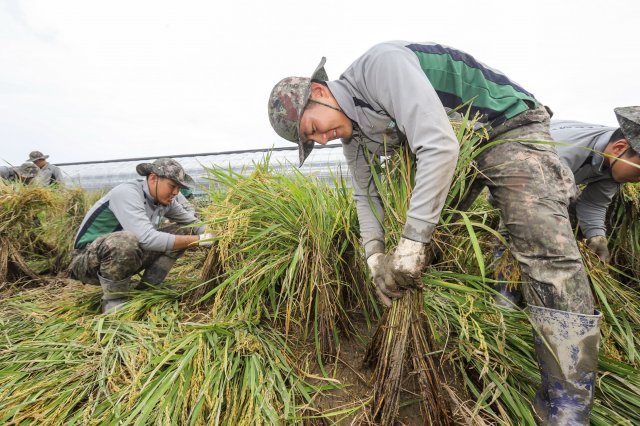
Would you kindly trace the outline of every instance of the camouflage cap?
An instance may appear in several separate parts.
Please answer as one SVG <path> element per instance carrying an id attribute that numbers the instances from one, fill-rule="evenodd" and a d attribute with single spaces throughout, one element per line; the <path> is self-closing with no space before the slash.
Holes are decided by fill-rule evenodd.
<path id="1" fill-rule="evenodd" d="M 171 158 L 160 158 L 151 163 L 141 163 L 136 166 L 137 173 L 142 176 L 147 176 L 151 173 L 153 173 L 160 177 L 168 178 L 172 180 L 181 187 L 186 188 L 192 188 L 194 181 L 184 171 L 183 167 L 175 160 Z"/>
<path id="2" fill-rule="evenodd" d="M 311 81 L 316 80 L 327 81 L 328 77 L 324 67 L 327 58 L 323 57 L 310 78 L 302 77 L 286 77 L 275 85 L 269 97 L 268 110 L 269 119 L 272 126 L 278 135 L 285 139 L 298 144 L 299 148 L 299 166 L 302 166 L 305 160 L 313 149 L 314 143 L 312 142 L 301 141 L 299 131 L 300 121 L 303 111 L 307 104 L 310 96 Z"/>
<path id="3" fill-rule="evenodd" d="M 29 158 L 24 161 L 29 161 L 34 162 L 38 160 L 45 160 L 50 157 L 48 156 L 50 155 L 45 155 L 40 151 L 33 151 L 29 153 Z"/>
<path id="4" fill-rule="evenodd" d="M 620 107 L 613 109 L 623 134 L 632 148 L 635 152 L 640 152 L 640 106 L 630 106 L 626 107 Z"/>
<path id="5" fill-rule="evenodd" d="M 193 178 L 189 175 L 185 173 L 185 177 L 184 181 L 188 186 L 184 188 L 187 189 L 191 189 L 195 188 L 195 182 Z"/>
<path id="6" fill-rule="evenodd" d="M 32 162 L 25 162 L 17 167 L 13 168 L 16 174 L 23 178 L 32 178 L 36 176 L 39 172 L 39 168 Z"/>

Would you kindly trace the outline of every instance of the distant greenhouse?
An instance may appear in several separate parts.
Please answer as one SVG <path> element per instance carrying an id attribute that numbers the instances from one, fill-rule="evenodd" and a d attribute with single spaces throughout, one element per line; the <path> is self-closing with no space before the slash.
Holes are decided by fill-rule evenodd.
<path id="1" fill-rule="evenodd" d="M 230 168 L 238 172 L 249 173 L 254 170 L 254 166 L 270 154 L 270 164 L 276 170 L 283 172 L 291 171 L 297 167 L 298 161 L 298 151 L 296 147 L 238 151 L 215 153 L 205 153 L 171 156 L 181 163 L 187 173 L 192 176 L 198 187 L 207 187 L 210 183 L 206 178 L 207 174 L 204 168 L 214 166 Z M 62 170 L 67 185 L 78 186 L 88 191 L 109 189 L 120 183 L 134 179 L 138 176 L 135 170 L 137 163 L 154 160 L 158 157 L 143 157 L 115 160 L 95 161 L 57 164 Z M 343 156 L 340 143 L 326 146 L 317 146 L 311 153 L 300 170 L 304 175 L 313 175 L 321 179 L 328 180 L 335 176 L 347 176 L 347 166 Z"/>

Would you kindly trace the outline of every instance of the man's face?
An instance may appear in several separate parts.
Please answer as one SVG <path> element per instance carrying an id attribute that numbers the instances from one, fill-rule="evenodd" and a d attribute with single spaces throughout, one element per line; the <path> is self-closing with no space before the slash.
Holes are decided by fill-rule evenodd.
<path id="1" fill-rule="evenodd" d="M 611 168 L 611 173 L 614 180 L 619 183 L 640 182 L 640 155 L 634 154 L 630 156 L 622 156 L 615 162 Z"/>
<path id="2" fill-rule="evenodd" d="M 46 164 L 46 160 L 42 159 L 41 159 L 34 161 L 34 163 L 38 168 L 42 169 Z"/>
<path id="3" fill-rule="evenodd" d="M 152 173 L 149 176 L 148 184 L 151 195 L 159 203 L 163 205 L 169 205 L 179 192 L 180 186 L 170 179 L 158 176 Z"/>
<path id="4" fill-rule="evenodd" d="M 333 109 L 325 105 L 310 102 L 305 109 L 301 118 L 299 131 L 303 141 L 313 141 L 323 145 L 330 141 L 338 139 L 351 137 L 353 129 L 351 120 L 342 112 Z M 321 101 L 330 104 L 326 100 Z"/>

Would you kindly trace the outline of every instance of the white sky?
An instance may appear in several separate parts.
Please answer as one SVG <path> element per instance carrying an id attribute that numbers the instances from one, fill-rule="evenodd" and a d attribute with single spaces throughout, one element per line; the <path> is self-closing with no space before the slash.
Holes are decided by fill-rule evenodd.
<path id="1" fill-rule="evenodd" d="M 385 40 L 435 41 L 466 51 L 483 62 L 506 73 L 556 112 L 555 117 L 616 126 L 613 107 L 640 104 L 640 0 L 617 0 L 610 3 L 599 0 L 476 1 L 330 0 L 309 2 L 304 0 L 224 1 L 202 0 L 0 0 L 0 164 L 20 164 L 34 148 L 50 155 L 50 162 L 63 162 L 223 151 L 293 145 L 279 138 L 270 127 L 266 112 L 267 99 L 275 82 L 288 75 L 309 76 L 323 55 L 328 58 L 326 68 L 331 78 L 337 78 L 350 63 L 372 45 Z"/>

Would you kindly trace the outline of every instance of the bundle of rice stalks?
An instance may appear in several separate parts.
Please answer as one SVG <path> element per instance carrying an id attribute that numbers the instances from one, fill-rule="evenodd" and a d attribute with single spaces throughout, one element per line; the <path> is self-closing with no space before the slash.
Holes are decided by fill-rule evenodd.
<path id="1" fill-rule="evenodd" d="M 63 271 L 69 264 L 75 235 L 86 213 L 94 203 L 104 194 L 100 191 L 86 192 L 79 188 L 55 187 L 49 189 L 52 193 L 53 205 L 39 214 L 38 240 L 41 246 L 48 247 L 48 251 L 33 252 L 29 254 L 31 264 L 38 264 L 40 274 L 49 273 L 53 274 Z"/>
<path id="2" fill-rule="evenodd" d="M 349 192 L 340 179 L 328 184 L 304 176 L 296 169 L 289 175 L 271 173 L 268 157 L 248 176 L 229 170 L 217 168 L 209 169 L 210 179 L 223 188 L 222 194 L 211 193 L 212 204 L 202 212 L 204 221 L 217 237 L 216 249 L 211 251 L 203 271 L 203 278 L 213 278 L 213 287 L 197 301 L 210 303 L 214 311 L 222 310 L 241 318 L 256 320 L 263 316 L 279 321 L 287 335 L 294 329 L 305 338 L 311 335 L 317 344 L 318 358 L 335 355 L 339 339 L 339 331 L 355 332 L 347 311 L 354 309 L 363 310 L 368 317 L 372 304 L 371 290 L 365 285 L 363 260 L 354 254 L 358 248 L 355 209 Z"/>
<path id="3" fill-rule="evenodd" d="M 29 280 L 40 281 L 40 277 L 26 264 L 25 253 L 33 249 L 34 243 L 37 239 L 38 214 L 53 205 L 52 193 L 44 188 L 27 186 L 17 183 L 10 183 L 0 180 L 0 290 L 7 283 L 7 279 L 17 281 L 25 278 Z"/>
<path id="4" fill-rule="evenodd" d="M 393 424 L 397 417 L 401 399 L 401 390 L 404 385 L 415 389 L 426 424 L 451 424 L 452 420 L 443 389 L 443 382 L 438 364 L 433 357 L 442 353 L 436 347 L 430 325 L 425 319 L 421 292 L 412 291 L 397 302 L 385 314 L 381 320 L 385 327 L 378 328 L 365 357 L 365 364 L 375 367 L 375 382 L 371 412 L 371 417 L 381 424 Z M 411 384 L 406 377 L 407 372 L 414 376 L 417 386 Z"/>
<path id="5" fill-rule="evenodd" d="M 580 246 L 597 303 L 598 309 L 603 312 L 604 319 L 601 331 L 603 337 L 602 348 L 605 354 L 614 360 L 629 364 L 635 367 L 640 367 L 640 294 L 637 290 L 640 285 L 640 282 L 637 277 L 628 277 L 618 280 L 622 273 L 613 266 L 604 265 L 597 258 L 586 246 L 581 244 Z"/>
<path id="6" fill-rule="evenodd" d="M 60 272 L 67 266 L 72 246 L 74 233 L 91 204 L 99 194 L 87 194 L 80 189 L 52 187 L 37 187 L 1 182 L 0 187 L 0 268 L 0 283 L 5 283 L 8 277 L 10 281 L 17 281 L 21 278 L 26 278 L 32 281 L 42 281 L 41 274 Z"/>
<path id="7" fill-rule="evenodd" d="M 625 274 L 636 277 L 640 277 L 640 184 L 636 183 L 629 183 L 622 186 L 620 190 L 614 198 L 608 210 L 607 217 L 607 229 L 610 230 L 609 241 L 609 245 L 611 248 L 611 262 L 619 267 Z"/>
<path id="8" fill-rule="evenodd" d="M 371 407 L 371 417 L 383 424 L 390 424 L 396 418 L 399 408 L 401 386 L 408 375 L 418 383 L 421 412 L 430 424 L 449 424 L 453 421 L 443 383 L 441 366 L 434 360 L 434 356 L 441 353 L 435 345 L 430 325 L 424 316 L 421 291 L 412 291 L 393 305 L 380 322 L 376 335 L 368 349 L 367 362 L 376 365 L 374 391 L 374 400 Z M 414 157 L 406 147 L 388 161 L 378 170 L 382 172 L 383 179 L 374 178 L 384 206 L 387 247 L 394 247 L 402 232 L 415 177 Z M 454 123 L 461 146 L 461 154 L 456 168 L 454 180 L 445 209 L 463 199 L 470 190 L 475 172 L 473 160 L 481 136 L 473 130 L 473 121 L 464 116 L 461 121 Z M 432 246 L 447 245 L 446 241 L 435 237 Z M 453 219 L 450 213 L 443 220 L 444 224 Z"/>

